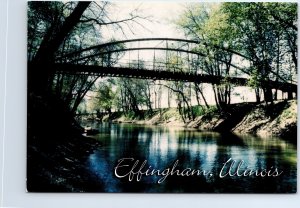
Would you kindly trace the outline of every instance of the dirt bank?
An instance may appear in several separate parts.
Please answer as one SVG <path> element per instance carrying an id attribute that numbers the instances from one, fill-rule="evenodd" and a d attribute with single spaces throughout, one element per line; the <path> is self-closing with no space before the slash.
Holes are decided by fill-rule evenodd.
<path id="1" fill-rule="evenodd" d="M 178 111 L 174 108 L 164 109 L 156 111 L 152 116 L 149 116 L 145 119 L 128 118 L 122 114 L 115 114 L 111 117 L 105 116 L 102 120 L 123 123 L 130 123 L 145 124 L 171 126 L 182 126 L 196 128 L 205 131 L 218 131 L 222 132 L 231 131 L 237 133 L 257 135 L 263 137 L 271 136 L 284 137 L 294 139 L 297 137 L 297 100 L 283 101 L 276 101 L 272 104 L 266 105 L 265 103 L 257 104 L 253 103 L 233 104 L 228 107 L 225 112 L 212 111 L 208 111 L 202 115 L 195 117 L 194 119 L 183 122 L 183 121 Z"/>
<path id="2" fill-rule="evenodd" d="M 266 106 L 262 104 L 257 106 L 252 110 L 244 116 L 243 120 L 239 122 L 233 130 L 234 132 L 255 134 L 261 136 L 272 136 L 296 138 L 297 136 L 297 101 L 295 100 L 285 102 L 278 102 L 271 106 L 266 107 Z"/>

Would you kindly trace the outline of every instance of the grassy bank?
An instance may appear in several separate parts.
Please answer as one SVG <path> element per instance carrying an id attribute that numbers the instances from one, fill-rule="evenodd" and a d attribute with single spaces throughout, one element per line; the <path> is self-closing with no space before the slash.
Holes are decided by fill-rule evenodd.
<path id="1" fill-rule="evenodd" d="M 222 132 L 231 131 L 237 133 L 258 135 L 263 137 L 270 136 L 284 137 L 294 139 L 297 135 L 297 100 L 292 100 L 288 101 L 285 100 L 281 101 L 276 101 L 272 104 L 267 105 L 264 103 L 259 104 L 251 103 L 232 104 L 224 111 L 220 112 L 214 107 L 204 110 L 199 107 L 194 109 L 196 114 L 195 118 L 183 121 L 182 117 L 176 108 L 172 108 L 156 110 L 151 114 L 147 111 L 143 111 L 139 117 L 129 113 L 125 114 L 119 112 L 104 116 L 101 120 L 122 123 L 150 124 L 151 125 L 180 126 L 195 128 L 205 131 L 217 131 Z"/>

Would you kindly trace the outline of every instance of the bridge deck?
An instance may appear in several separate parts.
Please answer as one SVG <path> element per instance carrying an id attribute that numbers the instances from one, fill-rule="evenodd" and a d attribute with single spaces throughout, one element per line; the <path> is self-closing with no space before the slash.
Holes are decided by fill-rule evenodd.
<path id="1" fill-rule="evenodd" d="M 164 71 L 144 69 L 137 69 L 122 67 L 108 67 L 87 65 L 67 64 L 56 64 L 50 67 L 57 73 L 72 74 L 81 74 L 102 76 L 119 77 L 135 78 L 144 79 L 161 80 L 176 81 L 181 81 L 188 82 L 199 83 L 220 84 L 225 81 L 237 86 L 246 86 L 249 80 L 245 78 L 231 77 L 226 77 L 212 75 L 181 72 Z M 288 83 L 277 82 L 273 81 L 267 81 L 260 84 L 264 87 L 268 86 L 274 89 L 278 89 L 284 92 L 292 91 L 293 92 L 297 92 L 297 85 Z"/>

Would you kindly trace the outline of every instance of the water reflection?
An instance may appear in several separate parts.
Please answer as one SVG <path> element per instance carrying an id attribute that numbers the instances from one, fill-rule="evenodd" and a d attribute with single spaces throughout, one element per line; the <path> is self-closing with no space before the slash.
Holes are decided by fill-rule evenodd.
<path id="1" fill-rule="evenodd" d="M 99 129 L 100 133 L 93 137 L 102 143 L 102 146 L 90 156 L 87 162 L 87 166 L 90 173 L 97 176 L 105 185 L 105 189 L 98 191 L 113 192 L 205 192 L 210 193 L 227 192 L 296 192 L 296 147 L 292 144 L 277 138 L 268 138 L 264 139 L 255 137 L 229 134 L 222 134 L 211 132 L 200 132 L 195 130 L 180 128 L 172 128 L 124 124 L 93 123 L 91 127 Z M 129 182 L 128 178 L 117 178 L 114 174 L 114 170 L 120 158 L 134 158 L 141 161 L 148 160 L 144 168 L 153 168 L 162 170 L 166 168 L 171 168 L 175 161 L 178 160 L 178 164 L 177 168 L 182 170 L 187 168 L 204 170 L 213 174 L 209 177 L 203 176 L 193 176 L 185 177 L 173 175 L 168 177 L 163 183 L 159 184 L 157 182 L 161 176 L 144 176 L 140 182 L 134 181 Z M 244 165 L 239 169 L 244 170 L 250 168 L 255 170 L 272 169 L 278 168 L 284 173 L 277 177 L 259 177 L 255 176 L 245 177 L 234 176 L 230 177 L 220 178 L 219 174 L 224 164 L 229 158 L 236 161 L 235 169 L 239 161 L 244 160 Z"/>

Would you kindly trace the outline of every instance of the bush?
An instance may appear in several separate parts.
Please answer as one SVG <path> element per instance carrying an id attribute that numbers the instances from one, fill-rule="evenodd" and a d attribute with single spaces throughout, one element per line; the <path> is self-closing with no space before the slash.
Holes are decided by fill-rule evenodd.
<path id="1" fill-rule="evenodd" d="M 178 111 L 176 110 L 178 109 L 172 108 L 168 109 L 167 111 L 163 112 L 162 117 L 161 115 L 162 120 L 166 121 L 172 118 L 179 119 L 181 118 Z"/>
<path id="2" fill-rule="evenodd" d="M 127 113 L 126 111 L 125 117 L 131 120 L 132 120 L 136 118 L 136 113 L 133 111 L 128 111 Z"/>
<path id="3" fill-rule="evenodd" d="M 210 106 L 210 108 L 207 108 L 203 106 L 192 106 L 193 115 L 196 117 L 201 116 L 212 116 L 217 114 L 218 112 L 218 110 L 216 106 Z"/>

